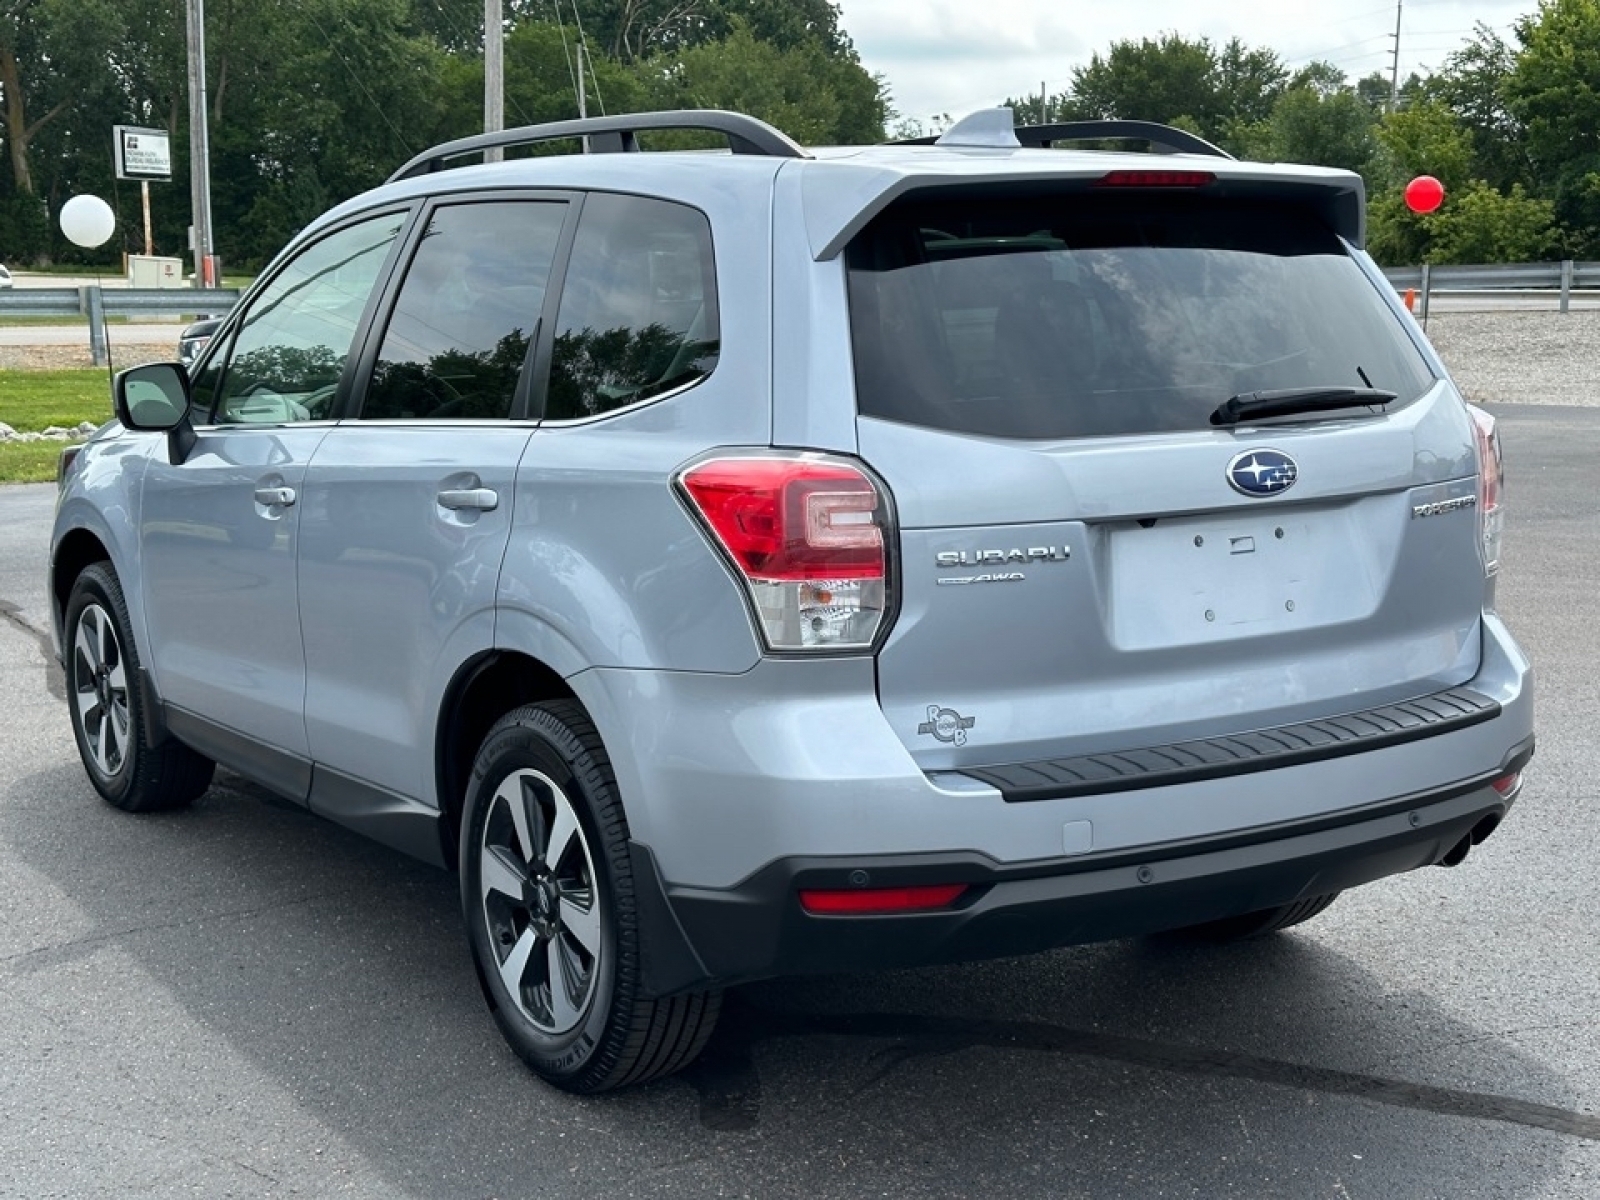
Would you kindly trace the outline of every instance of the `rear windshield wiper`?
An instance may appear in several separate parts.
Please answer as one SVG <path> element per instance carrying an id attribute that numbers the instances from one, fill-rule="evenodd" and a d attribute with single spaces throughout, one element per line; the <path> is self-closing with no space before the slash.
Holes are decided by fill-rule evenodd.
<path id="1" fill-rule="evenodd" d="M 1396 393 L 1374 388 L 1339 387 L 1304 387 L 1243 393 L 1231 397 L 1211 413 L 1210 422 L 1214 425 L 1231 425 L 1249 419 L 1339 410 L 1352 407 L 1385 406 L 1397 398 Z"/>

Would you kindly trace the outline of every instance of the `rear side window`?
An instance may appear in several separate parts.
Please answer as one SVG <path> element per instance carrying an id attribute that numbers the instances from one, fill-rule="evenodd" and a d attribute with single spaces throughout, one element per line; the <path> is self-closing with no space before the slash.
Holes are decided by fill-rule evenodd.
<path id="1" fill-rule="evenodd" d="M 383 341 L 361 415 L 366 419 L 445 420 L 506 418 L 511 415 L 516 387 L 533 340 L 567 206 L 556 202 L 518 201 L 459 204 L 437 208 L 409 267 Z"/>
<path id="2" fill-rule="evenodd" d="M 1197 195 L 1151 196 L 1122 192 L 900 206 L 877 219 L 848 249 L 849 285 L 859 411 L 867 415 L 938 429 L 1013 438 L 1046 439 L 1208 428 L 1212 410 L 1237 393 L 1311 386 L 1373 387 L 1398 393 L 1395 408 L 1416 398 L 1433 383 L 1427 366 L 1340 240 L 1314 214 L 1280 204 L 1231 202 Z"/>
<path id="3" fill-rule="evenodd" d="M 624 195 L 594 194 L 585 203 L 565 280 L 557 324 L 545 417 L 556 420 L 583 418 L 615 410 L 697 381 L 713 370 L 719 354 L 719 329 L 709 224 L 702 213 L 680 204 Z"/>

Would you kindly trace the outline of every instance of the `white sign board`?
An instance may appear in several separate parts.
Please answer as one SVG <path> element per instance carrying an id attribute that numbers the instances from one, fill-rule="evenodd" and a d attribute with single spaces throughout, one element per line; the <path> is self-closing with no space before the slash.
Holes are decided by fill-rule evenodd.
<path id="1" fill-rule="evenodd" d="M 125 126 L 114 126 L 114 138 L 116 174 L 119 179 L 171 181 L 170 139 L 166 131 Z"/>

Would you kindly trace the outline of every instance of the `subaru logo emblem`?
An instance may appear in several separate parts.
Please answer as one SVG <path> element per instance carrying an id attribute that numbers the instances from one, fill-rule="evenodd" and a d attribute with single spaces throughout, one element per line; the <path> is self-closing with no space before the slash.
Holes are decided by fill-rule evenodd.
<path id="1" fill-rule="evenodd" d="M 1227 470 L 1228 483 L 1239 493 L 1253 497 L 1264 497 L 1285 491 L 1295 483 L 1298 477 L 1298 468 L 1294 460 L 1285 453 L 1272 449 L 1256 449 L 1237 454 L 1230 460 Z"/>

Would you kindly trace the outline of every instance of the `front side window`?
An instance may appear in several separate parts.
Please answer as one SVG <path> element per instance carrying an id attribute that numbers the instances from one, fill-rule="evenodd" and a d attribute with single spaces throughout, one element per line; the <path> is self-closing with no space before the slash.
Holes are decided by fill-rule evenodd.
<path id="1" fill-rule="evenodd" d="M 903 205 L 876 220 L 849 248 L 849 288 L 859 410 L 867 415 L 938 429 L 1012 438 L 1048 439 L 1208 428 L 1211 411 L 1236 394 L 1304 387 L 1372 387 L 1397 393 L 1397 408 L 1432 386 L 1431 372 L 1403 329 L 1337 236 L 1312 211 L 1281 202 L 1248 203 L 1195 195 L 1140 195 L 1118 192 Z"/>
<path id="2" fill-rule="evenodd" d="M 517 383 L 532 345 L 566 211 L 564 203 L 519 201 L 460 204 L 437 208 L 410 266 L 395 304 L 361 414 L 366 419 L 433 420 L 506 418 L 511 415 Z"/>
<path id="3" fill-rule="evenodd" d="M 710 230 L 705 215 L 683 205 L 633 196 L 594 194 L 585 203 L 566 276 L 558 318 L 545 416 L 556 421 L 594 416 L 655 397 L 703 378 L 716 366 L 720 342 Z"/>
<path id="4" fill-rule="evenodd" d="M 305 249 L 251 300 L 220 370 L 213 420 L 219 424 L 277 424 L 330 417 L 338 385 L 365 307 L 405 218 L 405 213 L 391 213 L 341 229 Z"/>

